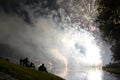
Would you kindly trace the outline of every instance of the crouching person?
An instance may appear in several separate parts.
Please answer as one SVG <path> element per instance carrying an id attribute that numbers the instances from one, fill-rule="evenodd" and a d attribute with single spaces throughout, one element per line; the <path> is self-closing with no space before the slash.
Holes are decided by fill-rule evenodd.
<path id="1" fill-rule="evenodd" d="M 43 63 L 42 65 L 38 67 L 38 70 L 41 71 L 47 72 L 47 70 L 45 66 L 44 65 Z"/>

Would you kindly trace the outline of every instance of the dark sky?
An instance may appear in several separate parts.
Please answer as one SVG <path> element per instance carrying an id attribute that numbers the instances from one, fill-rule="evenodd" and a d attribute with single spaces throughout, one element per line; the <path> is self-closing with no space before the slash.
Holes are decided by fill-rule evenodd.
<path id="1" fill-rule="evenodd" d="M 57 3 L 56 5 L 56 0 L 51 0 L 53 1 L 49 0 L 1 0 L 0 5 L 1 7 L 4 11 L 5 12 L 9 14 L 17 14 L 19 16 L 24 19 L 24 21 L 28 22 L 29 23 L 33 22 L 31 20 L 31 16 L 38 17 L 39 16 L 43 16 L 48 14 L 52 11 L 50 10 L 54 10 L 58 8 Z M 31 11 L 31 15 L 30 13 Z"/>

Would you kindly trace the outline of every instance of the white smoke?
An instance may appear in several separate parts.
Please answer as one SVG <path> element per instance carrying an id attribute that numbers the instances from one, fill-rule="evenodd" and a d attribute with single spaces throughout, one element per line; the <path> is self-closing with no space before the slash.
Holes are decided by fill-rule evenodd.
<path id="1" fill-rule="evenodd" d="M 24 57 L 28 57 L 38 65 L 41 63 L 44 63 L 49 66 L 49 63 L 54 67 L 58 68 L 63 67 L 87 65 L 101 65 L 102 63 L 102 52 L 101 47 L 103 46 L 100 41 L 102 41 L 99 36 L 99 30 L 97 27 L 98 23 L 94 22 L 98 14 L 97 13 L 97 7 L 94 0 L 81 0 L 77 2 L 71 0 L 67 2 L 61 1 L 59 0 L 58 5 L 59 3 L 60 8 L 56 11 L 54 10 L 48 15 L 40 17 L 34 17 L 28 6 L 22 6 L 25 7 L 29 12 L 30 18 L 34 24 L 30 25 L 24 22 L 21 18 L 16 15 L 11 14 L 7 15 L 7 14 L 1 11 L 0 14 L 0 42 L 4 44 L 8 44 L 9 45 L 17 51 L 15 54 L 18 54 L 17 58 Z M 88 3 L 90 5 L 85 5 Z M 58 13 L 59 15 L 61 17 L 58 17 Z M 7 55 L 9 56 L 11 53 Z M 96 39 L 99 38 L 100 40 Z M 39 8 L 40 7 L 36 8 L 39 9 Z M 13 57 L 16 58 L 16 57 L 17 56 Z"/>

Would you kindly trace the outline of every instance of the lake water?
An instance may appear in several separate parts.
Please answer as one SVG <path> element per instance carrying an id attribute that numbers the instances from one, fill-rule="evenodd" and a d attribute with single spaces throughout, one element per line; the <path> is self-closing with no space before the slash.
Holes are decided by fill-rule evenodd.
<path id="1" fill-rule="evenodd" d="M 81 68 L 76 70 L 70 69 L 65 68 L 67 69 L 63 69 L 57 70 L 59 69 L 54 69 L 51 71 L 52 73 L 57 75 L 65 79 L 66 80 L 120 80 L 120 75 L 111 74 L 111 73 L 103 71 L 102 69 L 94 68 Z"/>

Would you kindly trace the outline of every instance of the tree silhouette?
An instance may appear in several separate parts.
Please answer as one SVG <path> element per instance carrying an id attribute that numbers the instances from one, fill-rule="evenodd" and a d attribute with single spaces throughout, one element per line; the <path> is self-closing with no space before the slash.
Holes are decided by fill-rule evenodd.
<path id="1" fill-rule="evenodd" d="M 113 60 L 116 61 L 120 61 L 120 48 L 119 50 L 120 44 L 120 36 L 119 38 L 120 34 L 120 0 L 98 0 L 99 4 L 99 11 L 98 9 L 99 13 L 99 16 L 97 20 L 100 24 L 99 28 L 101 28 L 99 29 L 103 32 L 102 36 L 104 40 L 112 44 L 113 44 L 111 48 L 111 49 L 113 53 Z"/>

